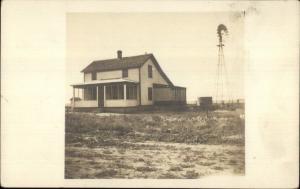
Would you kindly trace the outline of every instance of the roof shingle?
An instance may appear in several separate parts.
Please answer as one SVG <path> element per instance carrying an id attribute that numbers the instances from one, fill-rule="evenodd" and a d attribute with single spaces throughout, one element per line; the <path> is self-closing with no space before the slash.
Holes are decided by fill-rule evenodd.
<path id="1" fill-rule="evenodd" d="M 142 66 L 146 61 L 147 59 L 154 55 L 150 54 L 144 54 L 146 55 L 141 55 L 128 57 L 124 57 L 120 59 L 116 58 L 114 59 L 100 60 L 94 61 L 90 64 L 84 69 L 80 72 L 84 72 L 103 71 L 116 70 L 120 69 L 135 68 Z"/>
<path id="2" fill-rule="evenodd" d="M 174 86 L 173 84 L 167 76 L 163 71 L 157 61 L 153 55 L 154 54 L 143 54 L 145 55 L 132 56 L 128 57 L 124 57 L 120 59 L 116 58 L 114 59 L 100 60 L 94 61 L 90 64 L 84 69 L 80 72 L 88 73 L 86 72 L 105 71 L 118 70 L 122 69 L 137 68 L 141 67 L 150 57 L 152 61 L 157 68 L 158 71 L 161 75 L 167 82 L 170 86 Z"/>

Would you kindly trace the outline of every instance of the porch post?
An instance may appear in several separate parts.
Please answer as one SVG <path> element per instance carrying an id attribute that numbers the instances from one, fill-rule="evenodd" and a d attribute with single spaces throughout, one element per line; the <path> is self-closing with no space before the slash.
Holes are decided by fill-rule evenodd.
<path id="1" fill-rule="evenodd" d="M 98 100 L 99 87 L 100 86 L 96 86 L 96 99 L 98 104 L 99 98 Z"/>
<path id="2" fill-rule="evenodd" d="M 84 88 L 82 88 L 82 100 L 84 100 Z"/>
<path id="3" fill-rule="evenodd" d="M 105 84 L 103 88 L 105 89 L 103 89 L 104 93 L 103 95 L 104 97 L 104 106 L 105 108 L 106 95 L 106 86 Z"/>
<path id="4" fill-rule="evenodd" d="M 74 111 L 75 103 L 75 89 L 73 85 L 73 92 L 72 105 L 72 111 Z"/>
<path id="5" fill-rule="evenodd" d="M 126 100 L 126 84 L 123 85 L 124 89 L 124 100 Z"/>

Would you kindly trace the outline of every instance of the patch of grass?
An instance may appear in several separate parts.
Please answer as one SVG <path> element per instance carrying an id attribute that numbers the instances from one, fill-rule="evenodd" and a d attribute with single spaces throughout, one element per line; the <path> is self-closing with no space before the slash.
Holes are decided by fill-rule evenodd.
<path id="1" fill-rule="evenodd" d="M 213 166 L 213 169 L 218 170 L 224 170 L 224 168 L 219 166 L 215 166 L 214 168 Z"/>
<path id="2" fill-rule="evenodd" d="M 242 174 L 240 175 L 245 174 L 245 169 L 241 166 L 239 167 L 237 167 L 233 170 L 235 174 Z"/>
<path id="3" fill-rule="evenodd" d="M 152 166 L 153 165 L 151 161 L 145 161 L 145 165 L 150 166 Z"/>
<path id="4" fill-rule="evenodd" d="M 141 167 L 137 167 L 136 170 L 142 172 L 152 172 L 157 170 L 158 169 L 151 167 L 143 166 Z"/>
<path id="5" fill-rule="evenodd" d="M 239 114 L 235 112 L 224 114 L 214 112 L 210 112 L 211 116 L 207 117 L 205 112 L 162 112 L 156 113 L 149 113 L 135 114 L 120 116 L 100 116 L 90 113 L 66 113 L 65 126 L 66 124 L 66 144 L 73 144 L 77 146 L 84 145 L 91 147 L 115 145 L 121 145 L 123 141 L 137 141 L 141 142 L 146 141 L 177 142 L 182 143 L 221 144 L 227 143 L 234 144 L 244 144 L 244 120 L 240 118 Z M 236 136 L 234 135 L 242 136 L 242 138 L 230 138 L 230 136 Z M 93 136 L 88 138 L 83 138 L 82 134 Z M 188 146 L 185 150 L 189 150 Z M 167 148 L 173 148 L 172 146 Z"/>
<path id="6" fill-rule="evenodd" d="M 186 151 L 190 151 L 192 149 L 190 147 L 186 147 L 185 149 Z"/>
<path id="7" fill-rule="evenodd" d="M 179 164 L 180 167 L 185 168 L 192 168 L 196 166 L 194 164 L 186 163 L 182 163 L 184 164 Z"/>
<path id="8" fill-rule="evenodd" d="M 167 172 L 169 173 L 165 173 L 161 175 L 160 174 L 158 178 L 161 179 L 176 179 L 179 177 L 172 173 Z"/>
<path id="9" fill-rule="evenodd" d="M 230 160 L 229 163 L 229 165 L 236 165 L 237 163 L 237 161 L 235 160 Z"/>
<path id="10" fill-rule="evenodd" d="M 68 157 L 87 158 L 86 159 L 100 158 L 104 158 L 104 155 L 96 153 L 91 151 L 85 150 L 79 150 L 81 151 L 77 150 L 69 149 L 66 148 L 65 152 L 65 156 Z"/>
<path id="11" fill-rule="evenodd" d="M 198 173 L 194 170 L 190 171 L 186 171 L 184 175 L 183 176 L 188 179 L 194 179 L 199 177 L 199 173 Z"/>
<path id="12" fill-rule="evenodd" d="M 103 153 L 106 154 L 113 154 L 113 152 L 109 150 L 104 150 Z"/>
<path id="13" fill-rule="evenodd" d="M 199 157 L 192 155 L 188 154 L 190 155 L 186 155 L 183 160 L 185 162 L 192 162 L 198 160 Z"/>
<path id="14" fill-rule="evenodd" d="M 144 157 L 149 158 L 153 158 L 153 156 L 149 154 L 145 154 Z"/>
<path id="15" fill-rule="evenodd" d="M 210 166 L 216 164 L 213 162 L 200 162 L 197 164 L 204 166 Z"/>
<path id="16" fill-rule="evenodd" d="M 93 160 L 91 160 L 87 162 L 89 165 L 97 165 L 98 163 Z"/>
<path id="17" fill-rule="evenodd" d="M 141 162 L 143 162 L 146 161 L 142 158 L 138 158 L 136 161 Z"/>
<path id="18" fill-rule="evenodd" d="M 183 170 L 182 167 L 178 166 L 173 166 L 175 167 L 171 167 L 170 166 L 169 171 L 182 171 Z"/>
<path id="19" fill-rule="evenodd" d="M 121 154 L 125 154 L 126 150 L 122 148 L 118 148 L 118 153 Z"/>
<path id="20" fill-rule="evenodd" d="M 229 150 L 225 152 L 229 155 L 233 155 L 236 154 L 232 151 Z"/>
<path id="21" fill-rule="evenodd" d="M 95 167 L 92 168 L 99 169 L 105 169 L 105 165 L 99 163 L 93 166 Z"/>
<path id="22" fill-rule="evenodd" d="M 117 173 L 117 171 L 113 169 L 104 169 L 106 170 L 102 170 L 96 173 L 95 176 L 98 178 L 110 178 L 114 177 Z"/>
<path id="23" fill-rule="evenodd" d="M 128 165 L 124 163 L 118 163 L 115 165 L 117 169 L 134 169 L 134 167 L 130 165 Z"/>

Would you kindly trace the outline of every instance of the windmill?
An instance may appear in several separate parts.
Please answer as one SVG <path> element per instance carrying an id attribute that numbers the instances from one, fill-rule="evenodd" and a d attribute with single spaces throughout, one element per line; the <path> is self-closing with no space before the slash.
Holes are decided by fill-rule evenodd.
<path id="1" fill-rule="evenodd" d="M 228 82 L 228 78 L 223 49 L 224 45 L 223 36 L 228 34 L 228 30 L 226 26 L 222 24 L 220 24 L 217 29 L 217 34 L 219 39 L 218 50 L 218 59 L 217 70 L 216 83 L 216 87 L 215 102 L 222 102 L 222 103 L 226 100 L 224 99 L 230 100 L 229 87 Z"/>

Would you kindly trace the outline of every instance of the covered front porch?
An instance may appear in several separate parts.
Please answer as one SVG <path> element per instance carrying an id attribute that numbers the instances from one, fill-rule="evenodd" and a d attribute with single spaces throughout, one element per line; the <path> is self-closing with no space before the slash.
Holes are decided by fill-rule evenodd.
<path id="1" fill-rule="evenodd" d="M 98 80 L 77 84 L 72 85 L 73 89 L 73 97 L 71 100 L 71 106 L 74 108 L 93 108 L 100 107 L 98 108 L 105 107 L 133 107 L 139 105 L 139 84 L 138 82 L 126 79 L 111 79 L 107 80 Z"/>

